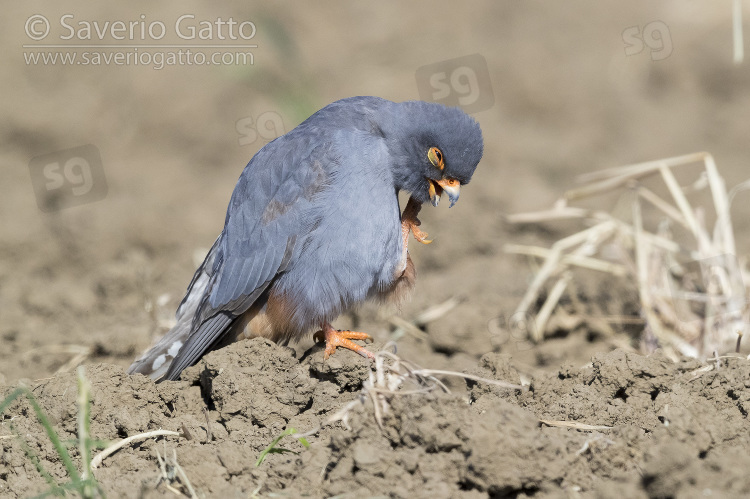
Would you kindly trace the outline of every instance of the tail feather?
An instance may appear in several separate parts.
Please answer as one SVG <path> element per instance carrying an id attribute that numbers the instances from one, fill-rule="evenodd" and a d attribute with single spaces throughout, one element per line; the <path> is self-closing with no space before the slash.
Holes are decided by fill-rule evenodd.
<path id="1" fill-rule="evenodd" d="M 182 346 L 186 344 L 192 329 L 194 317 L 209 281 L 209 277 L 201 268 L 194 278 L 186 295 L 177 312 L 177 323 L 161 338 L 132 363 L 128 370 L 129 374 L 139 373 L 150 376 L 153 380 L 161 380 L 166 374 Z"/>
<path id="2" fill-rule="evenodd" d="M 178 378 L 182 370 L 196 362 L 205 352 L 222 347 L 236 340 L 238 335 L 244 337 L 263 336 L 276 339 L 271 326 L 264 312 L 266 298 L 264 293 L 271 281 L 265 283 L 248 296 L 243 296 L 237 303 L 227 304 L 227 309 L 203 320 L 201 313 L 214 285 L 216 268 L 221 265 L 220 236 L 216 241 L 202 264 L 197 270 L 176 313 L 177 323 L 132 363 L 128 370 L 129 375 L 139 373 L 149 376 L 156 381 L 173 380 Z M 250 331 L 245 334 L 245 329 L 252 320 Z M 236 309 L 236 313 L 229 312 Z"/>

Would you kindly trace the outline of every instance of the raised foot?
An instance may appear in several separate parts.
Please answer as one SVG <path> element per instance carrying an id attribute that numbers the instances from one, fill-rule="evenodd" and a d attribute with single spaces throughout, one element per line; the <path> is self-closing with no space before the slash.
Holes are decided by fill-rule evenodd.
<path id="1" fill-rule="evenodd" d="M 434 241 L 430 240 L 432 239 L 427 239 L 428 235 L 427 233 L 418 228 L 419 221 L 417 219 L 417 223 L 409 223 L 409 228 L 417 241 L 423 244 L 429 244 Z"/>
<path id="2" fill-rule="evenodd" d="M 349 349 L 361 355 L 366 358 L 375 359 L 375 355 L 363 347 L 350 340 L 373 340 L 367 333 L 344 330 L 339 331 L 329 325 L 325 325 L 323 330 L 318 331 L 313 335 L 314 340 L 320 342 L 324 340 L 326 344 L 324 354 L 324 359 L 327 360 L 335 351 L 337 347 L 341 347 Z"/>
<path id="3" fill-rule="evenodd" d="M 421 205 L 412 198 L 410 197 L 402 214 L 402 231 L 406 240 L 409 232 L 412 232 L 417 241 L 423 244 L 429 244 L 433 241 L 426 238 L 429 235 L 418 227 L 422 224 L 417 217 L 418 214 L 421 209 Z"/>

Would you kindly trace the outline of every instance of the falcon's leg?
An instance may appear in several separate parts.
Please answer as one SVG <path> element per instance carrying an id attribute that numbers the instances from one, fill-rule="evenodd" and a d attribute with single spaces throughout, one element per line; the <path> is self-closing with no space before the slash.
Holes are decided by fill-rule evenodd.
<path id="1" fill-rule="evenodd" d="M 413 232 L 415 239 L 424 244 L 428 244 L 433 241 L 425 238 L 429 235 L 418 227 L 422 224 L 417 217 L 418 214 L 421 209 L 421 204 L 410 197 L 404 210 L 401 217 L 402 223 L 402 231 L 404 251 L 406 251 L 409 232 Z"/>
<path id="2" fill-rule="evenodd" d="M 317 341 L 325 341 L 326 345 L 324 355 L 324 359 L 328 359 L 328 357 L 334 353 L 337 347 L 341 347 L 349 349 L 367 358 L 371 359 L 375 358 L 374 354 L 363 347 L 352 342 L 353 339 L 360 340 L 372 339 L 367 333 L 344 330 L 339 331 L 335 329 L 328 323 L 324 323 L 322 330 L 315 333 L 314 338 Z"/>
<path id="3" fill-rule="evenodd" d="M 427 233 L 419 229 L 420 222 L 417 217 L 422 205 L 410 197 L 404 210 L 401 216 L 402 244 L 402 254 L 397 277 L 400 277 L 407 267 L 408 249 L 408 239 L 410 232 L 413 232 L 415 239 L 424 244 L 429 244 L 433 241 L 426 239 Z"/>
<path id="4" fill-rule="evenodd" d="M 324 358 L 326 359 L 335 352 L 336 348 L 340 346 L 354 351 L 367 358 L 374 359 L 374 355 L 363 347 L 352 342 L 353 339 L 360 340 L 372 339 L 369 335 L 365 333 L 344 330 L 340 331 L 336 330 L 328 323 L 324 323 L 321 330 L 315 333 L 314 338 L 317 341 L 325 341 L 326 344 Z M 419 229 L 420 222 L 417 217 L 422 205 L 410 197 L 404 210 L 401 217 L 402 225 L 403 249 L 403 267 L 406 268 L 407 259 L 408 238 L 410 231 L 418 241 L 424 244 L 428 244 L 433 241 L 427 239 L 427 233 Z"/>

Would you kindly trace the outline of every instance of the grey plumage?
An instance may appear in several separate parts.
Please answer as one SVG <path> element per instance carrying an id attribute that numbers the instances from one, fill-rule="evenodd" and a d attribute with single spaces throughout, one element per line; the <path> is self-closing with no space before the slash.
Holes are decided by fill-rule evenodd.
<path id="1" fill-rule="evenodd" d="M 397 103 L 374 97 L 355 97 L 331 103 L 285 135 L 267 144 L 253 157 L 240 176 L 229 203 L 224 228 L 194 278 L 177 312 L 177 325 L 131 366 L 129 372 L 149 374 L 156 379 L 177 379 L 183 369 L 195 363 L 204 354 L 230 341 L 257 315 L 267 316 L 265 330 L 271 339 L 285 343 L 333 319 L 357 303 L 389 291 L 405 267 L 398 192 L 406 189 L 419 204 L 429 200 L 429 179 L 436 181 L 448 175 L 463 184 L 468 183 L 482 155 L 483 143 L 478 123 L 458 109 L 417 101 Z M 427 149 L 439 146 L 446 160 L 443 172 L 427 161 Z"/>

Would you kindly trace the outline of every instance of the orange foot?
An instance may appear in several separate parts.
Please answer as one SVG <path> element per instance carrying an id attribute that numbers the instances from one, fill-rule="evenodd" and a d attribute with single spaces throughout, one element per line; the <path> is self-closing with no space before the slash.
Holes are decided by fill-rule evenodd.
<path id="1" fill-rule="evenodd" d="M 427 239 L 428 234 L 420 229 L 418 227 L 422 224 L 417 217 L 418 214 L 421 209 L 421 204 L 410 197 L 402 214 L 402 235 L 404 239 L 404 245 L 406 248 L 406 244 L 410 230 L 414 235 L 415 239 L 421 243 L 425 244 L 429 244 L 433 241 Z"/>
<path id="2" fill-rule="evenodd" d="M 361 355 L 366 358 L 375 359 L 375 355 L 363 347 L 350 340 L 371 340 L 371 336 L 366 333 L 344 330 L 339 331 L 335 329 L 329 324 L 325 323 L 322 330 L 315 333 L 313 338 L 317 341 L 325 341 L 326 344 L 324 354 L 324 359 L 327 360 L 335 351 L 337 347 L 341 347 L 349 349 Z"/>

